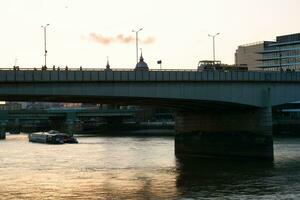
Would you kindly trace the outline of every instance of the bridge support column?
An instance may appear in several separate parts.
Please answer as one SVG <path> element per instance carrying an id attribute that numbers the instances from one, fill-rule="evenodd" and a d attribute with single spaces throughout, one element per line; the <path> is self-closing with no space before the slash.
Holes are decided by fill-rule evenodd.
<path id="1" fill-rule="evenodd" d="M 75 128 L 76 114 L 75 112 L 71 112 L 67 114 L 65 122 L 65 130 L 64 130 L 67 134 L 72 135 L 74 134 Z"/>
<path id="2" fill-rule="evenodd" d="M 175 152 L 176 156 L 185 155 L 192 155 L 204 157 L 214 157 L 249 158 L 258 159 L 273 160 L 273 147 L 272 124 L 272 115 L 271 108 L 265 108 L 261 109 L 244 110 L 234 111 L 204 111 L 200 113 L 193 113 L 183 112 L 177 113 L 176 122 Z"/>
<path id="3" fill-rule="evenodd" d="M 19 120 L 19 118 L 15 118 L 13 123 L 12 124 L 10 128 L 10 132 L 14 134 L 20 134 L 21 130 L 20 118 Z"/>
<path id="4" fill-rule="evenodd" d="M 0 139 L 6 139 L 6 122 L 2 121 L 1 123 L 0 121 Z"/>
<path id="5" fill-rule="evenodd" d="M 67 119 L 65 123 L 65 130 L 68 135 L 73 135 L 74 133 L 74 129 L 75 131 L 74 126 L 74 121 L 69 119 Z"/>

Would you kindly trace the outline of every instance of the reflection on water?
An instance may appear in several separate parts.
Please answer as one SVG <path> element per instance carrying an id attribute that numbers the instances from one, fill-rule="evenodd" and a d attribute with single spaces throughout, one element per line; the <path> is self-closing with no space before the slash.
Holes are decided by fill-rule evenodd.
<path id="1" fill-rule="evenodd" d="M 224 197 L 226 196 L 232 198 L 238 197 L 240 200 L 246 192 L 248 197 L 252 194 L 254 198 L 260 195 L 272 194 L 276 191 L 273 187 L 268 187 L 267 177 L 271 176 L 271 173 L 274 168 L 273 164 L 269 162 L 265 163 L 258 163 L 251 161 L 239 161 L 218 160 L 220 161 L 212 160 L 196 160 L 193 158 L 180 158 L 178 164 L 178 175 L 176 185 L 183 196 L 208 198 L 217 197 Z"/>
<path id="2" fill-rule="evenodd" d="M 48 145 L 28 143 L 26 135 L 9 135 L 6 141 L 0 141 L 0 199 L 182 199 L 187 198 L 198 199 L 300 199 L 300 139 L 279 139 L 275 141 L 275 163 L 270 163 L 242 161 L 214 160 L 202 160 L 198 158 L 175 158 L 173 138 L 113 137 L 79 137 L 80 144 Z"/>
<path id="3" fill-rule="evenodd" d="M 101 138 L 83 137 L 79 138 L 79 144 L 51 145 L 28 143 L 25 135 L 17 136 L 9 135 L 6 141 L 0 141 L 1 150 L 0 155 L 0 199 L 114 199 L 161 199 L 176 198 L 176 183 L 175 159 L 173 155 L 172 138 L 125 138 L 109 137 Z"/>

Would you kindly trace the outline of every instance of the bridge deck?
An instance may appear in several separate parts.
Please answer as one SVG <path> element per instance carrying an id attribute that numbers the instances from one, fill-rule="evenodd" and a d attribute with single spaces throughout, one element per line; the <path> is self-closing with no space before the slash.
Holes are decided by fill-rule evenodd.
<path id="1" fill-rule="evenodd" d="M 258 82 L 300 82 L 300 72 L 269 72 L 247 71 L 175 71 L 124 71 L 114 71 L 92 70 L 0 70 L 0 82 L 72 82 L 86 82 L 119 81 L 117 82 L 128 81 L 167 81 L 177 82 L 184 81 L 225 81 Z"/>

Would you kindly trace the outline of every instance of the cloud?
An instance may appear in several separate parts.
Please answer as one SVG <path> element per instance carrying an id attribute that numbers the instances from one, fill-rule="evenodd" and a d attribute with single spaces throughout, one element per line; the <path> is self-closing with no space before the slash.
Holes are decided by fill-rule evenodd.
<path id="1" fill-rule="evenodd" d="M 116 38 L 118 42 L 126 44 L 133 43 L 135 42 L 135 38 L 131 36 L 125 36 L 121 34 L 117 36 L 116 37 Z"/>
<path id="2" fill-rule="evenodd" d="M 94 33 L 90 33 L 89 35 L 89 39 L 94 42 L 99 43 L 104 45 L 108 45 L 114 41 L 115 40 L 111 37 L 107 37 L 103 36 L 100 34 Z"/>
<path id="3" fill-rule="evenodd" d="M 135 37 L 131 36 L 126 36 L 122 34 L 120 34 L 116 36 L 111 37 L 107 36 L 103 36 L 102 34 L 94 33 L 90 33 L 88 38 L 90 39 L 88 40 L 104 45 L 109 45 L 113 43 L 127 44 L 131 44 L 135 43 Z M 155 38 L 150 36 L 145 39 L 139 40 L 142 44 L 151 44 L 155 42 Z"/>
<path id="4" fill-rule="evenodd" d="M 150 37 L 145 38 L 147 39 L 142 40 L 142 43 L 145 44 L 151 44 L 155 42 L 155 38 L 150 36 Z"/>

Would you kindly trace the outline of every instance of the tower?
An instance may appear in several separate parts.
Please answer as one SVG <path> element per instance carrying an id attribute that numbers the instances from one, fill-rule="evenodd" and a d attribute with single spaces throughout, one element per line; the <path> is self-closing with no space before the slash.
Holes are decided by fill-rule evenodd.
<path id="1" fill-rule="evenodd" d="M 135 71 L 149 71 L 149 70 L 148 66 L 146 62 L 144 62 L 144 57 L 143 59 L 142 52 L 140 58 L 140 59 L 138 63 L 136 64 Z"/>

